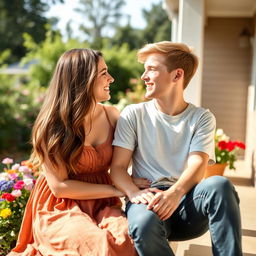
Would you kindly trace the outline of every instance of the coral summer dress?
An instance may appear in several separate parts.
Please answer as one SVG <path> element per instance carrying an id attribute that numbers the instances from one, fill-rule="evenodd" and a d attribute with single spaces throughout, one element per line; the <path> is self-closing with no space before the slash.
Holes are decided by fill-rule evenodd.
<path id="1" fill-rule="evenodd" d="M 120 209 L 121 203 L 118 197 L 90 200 L 75 200 L 64 198 L 56 198 L 50 190 L 45 177 L 42 174 L 38 179 L 29 199 L 24 216 L 16 247 L 12 251 L 9 255 L 38 256 L 38 255 L 51 256 L 130 256 L 137 255 L 134 248 L 132 240 L 128 235 L 127 221 Z M 108 119 L 110 126 L 108 138 L 104 143 L 97 146 L 85 146 L 80 160 L 78 164 L 79 174 L 71 174 L 69 179 L 101 184 L 112 184 L 108 172 L 112 156 L 112 142 L 114 130 Z"/>

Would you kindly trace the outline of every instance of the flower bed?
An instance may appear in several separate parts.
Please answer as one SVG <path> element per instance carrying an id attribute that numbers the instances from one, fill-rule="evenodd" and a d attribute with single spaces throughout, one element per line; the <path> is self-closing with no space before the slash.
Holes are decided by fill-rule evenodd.
<path id="1" fill-rule="evenodd" d="M 25 209 L 25 207 L 32 189 L 33 189 L 36 179 L 38 175 L 33 169 L 32 165 L 27 162 L 28 161 L 23 161 L 19 164 L 13 162 L 13 160 L 9 158 L 5 158 L 2 162 L 4 168 L 1 170 L 0 168 L 0 242 L 0 256 L 5 255 L 14 247 L 16 242 L 22 220 Z"/>

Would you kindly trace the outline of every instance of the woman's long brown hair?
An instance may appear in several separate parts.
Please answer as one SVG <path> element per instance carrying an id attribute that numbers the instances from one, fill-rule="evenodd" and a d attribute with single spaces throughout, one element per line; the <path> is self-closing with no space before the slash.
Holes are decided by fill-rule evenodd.
<path id="1" fill-rule="evenodd" d="M 55 69 L 52 79 L 50 83 L 44 103 L 35 122 L 32 133 L 32 139 L 33 151 L 30 159 L 33 163 L 34 167 L 40 167 L 43 163 L 46 156 L 55 167 L 65 166 L 68 172 L 77 172 L 76 168 L 77 162 L 83 150 L 85 138 L 84 120 L 85 116 L 95 103 L 93 92 L 93 87 L 97 77 L 98 68 L 97 68 L 99 59 L 102 55 L 100 52 L 89 49 L 73 49 L 64 53 L 60 58 Z"/>

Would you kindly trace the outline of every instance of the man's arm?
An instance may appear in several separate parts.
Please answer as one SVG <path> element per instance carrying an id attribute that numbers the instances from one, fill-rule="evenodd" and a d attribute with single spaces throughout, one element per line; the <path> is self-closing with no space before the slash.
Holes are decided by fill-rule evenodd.
<path id="1" fill-rule="evenodd" d="M 115 146 L 110 170 L 110 175 L 113 182 L 117 189 L 118 189 L 128 196 L 129 198 L 132 203 L 142 203 L 146 204 L 152 200 L 154 196 L 155 195 L 151 192 L 157 192 L 161 190 L 159 190 L 150 188 L 141 190 L 134 184 L 131 177 L 128 173 L 127 171 L 132 157 L 133 151 L 126 149 L 121 147 Z"/>
<path id="2" fill-rule="evenodd" d="M 179 204 L 182 197 L 192 188 L 201 181 L 208 163 L 209 156 L 205 153 L 201 152 L 193 152 L 189 155 L 187 167 L 182 174 L 176 183 L 167 190 L 156 193 L 154 197 L 148 205 L 148 209 L 151 209 L 158 214 L 161 219 L 165 220 L 169 218 L 177 208 Z"/>

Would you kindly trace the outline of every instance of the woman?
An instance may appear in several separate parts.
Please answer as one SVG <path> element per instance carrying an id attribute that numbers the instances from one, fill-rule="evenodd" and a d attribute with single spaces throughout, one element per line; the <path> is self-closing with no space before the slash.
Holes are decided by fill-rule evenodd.
<path id="1" fill-rule="evenodd" d="M 119 197 L 124 195 L 112 185 L 108 172 L 112 156 L 112 141 L 114 129 L 119 113 L 114 107 L 104 106 L 98 103 L 110 99 L 110 85 L 114 80 L 108 72 L 106 64 L 100 52 L 89 49 L 74 49 L 64 53 L 59 59 L 44 103 L 34 125 L 32 136 L 33 148 L 31 159 L 36 167 L 41 167 L 43 173 L 38 179 L 27 205 L 16 247 L 12 251 L 9 255 L 80 255 L 84 256 L 91 255 L 123 255 L 131 256 L 136 254 L 133 244 L 127 233 L 127 222 L 120 209 L 121 203 Z"/>

